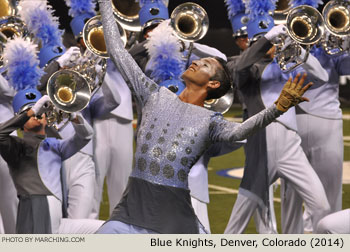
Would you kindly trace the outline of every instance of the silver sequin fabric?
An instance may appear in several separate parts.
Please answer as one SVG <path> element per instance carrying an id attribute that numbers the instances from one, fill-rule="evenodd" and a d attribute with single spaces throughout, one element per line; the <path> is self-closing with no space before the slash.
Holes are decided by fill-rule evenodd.
<path id="1" fill-rule="evenodd" d="M 106 43 L 111 58 L 120 71 L 142 108 L 142 121 L 138 132 L 134 166 L 131 176 L 145 180 L 152 183 L 174 187 L 188 189 L 188 181 L 187 176 L 192 166 L 212 143 L 225 141 L 233 143 L 244 139 L 258 129 L 264 127 L 281 114 L 274 105 L 247 120 L 242 124 L 226 121 L 221 114 L 210 111 L 202 107 L 182 102 L 176 95 L 164 87 L 160 87 L 145 75 L 125 49 L 119 35 L 118 28 L 115 23 L 110 1 L 99 1 Z"/>

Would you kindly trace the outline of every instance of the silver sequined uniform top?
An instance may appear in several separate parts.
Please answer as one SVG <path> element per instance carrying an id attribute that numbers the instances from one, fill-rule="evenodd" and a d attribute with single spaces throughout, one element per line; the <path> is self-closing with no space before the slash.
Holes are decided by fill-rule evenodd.
<path id="1" fill-rule="evenodd" d="M 120 71 L 142 108 L 142 119 L 139 131 L 135 157 L 135 166 L 130 176 L 135 177 L 157 184 L 188 189 L 188 183 L 187 176 L 191 167 L 212 143 L 224 141 L 233 143 L 246 138 L 256 130 L 266 126 L 282 113 L 274 105 L 247 120 L 243 124 L 226 121 L 222 115 L 198 106 L 182 102 L 174 93 L 163 87 L 161 88 L 144 74 L 133 59 L 125 49 L 119 35 L 118 28 L 115 23 L 110 2 L 99 0 L 106 43 L 111 58 Z"/>

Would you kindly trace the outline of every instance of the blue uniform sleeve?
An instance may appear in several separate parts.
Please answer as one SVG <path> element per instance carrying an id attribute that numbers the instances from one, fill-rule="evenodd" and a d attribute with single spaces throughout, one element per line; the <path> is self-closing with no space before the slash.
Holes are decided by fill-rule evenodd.
<path id="1" fill-rule="evenodd" d="M 91 127 L 82 116 L 78 115 L 78 118 L 80 123 L 79 124 L 75 123 L 72 123 L 73 126 L 75 130 L 75 134 L 72 136 L 68 138 L 63 140 L 59 140 L 58 149 L 58 150 L 61 155 L 62 160 L 65 160 L 72 156 L 85 146 L 92 138 L 93 134 L 93 130 Z"/>
<path id="2" fill-rule="evenodd" d="M 212 116 L 209 131 L 209 136 L 212 142 L 227 142 L 233 144 L 238 141 L 242 141 L 259 129 L 264 128 L 282 114 L 282 112 L 278 110 L 275 105 L 274 105 L 266 109 L 251 117 L 242 123 L 231 122 L 224 119 L 220 113 L 217 113 Z"/>
<path id="3" fill-rule="evenodd" d="M 100 118 L 111 112 L 113 110 L 118 107 L 121 102 L 121 98 L 117 88 L 117 85 L 122 81 L 124 81 L 118 69 L 114 69 L 114 72 L 109 71 L 108 72 L 109 66 L 106 74 L 113 75 L 112 78 L 108 78 L 109 82 L 105 79 L 101 87 L 91 98 L 88 108 L 90 112 L 92 118 Z"/>
<path id="4" fill-rule="evenodd" d="M 0 98 L 1 102 L 12 102 L 12 100 L 16 92 L 12 87 L 10 87 L 6 79 L 0 74 Z"/>
<path id="5" fill-rule="evenodd" d="M 4 123 L 0 124 L 0 152 L 4 160 L 10 165 L 16 163 L 20 157 L 24 154 L 24 150 L 22 142 L 20 138 L 11 136 L 10 135 L 12 132 L 22 127 L 30 119 L 25 112 L 15 116 Z"/>
<path id="6" fill-rule="evenodd" d="M 334 58 L 333 60 L 335 64 L 336 70 L 339 76 L 340 75 L 350 75 L 350 55 L 347 53 Z"/>

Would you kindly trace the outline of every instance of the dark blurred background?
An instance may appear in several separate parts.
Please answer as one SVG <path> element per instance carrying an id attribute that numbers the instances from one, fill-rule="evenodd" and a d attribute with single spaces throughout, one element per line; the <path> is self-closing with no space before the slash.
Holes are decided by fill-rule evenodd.
<path id="1" fill-rule="evenodd" d="M 169 7 L 168 5 L 169 14 L 179 5 L 186 2 L 192 2 L 196 3 L 200 5 L 205 9 L 208 14 L 210 21 L 209 30 L 205 37 L 199 42 L 217 48 L 228 56 L 237 55 L 239 51 L 233 40 L 232 35 L 232 31 L 230 23 L 227 14 L 227 10 L 225 5 L 224 0 L 194 0 L 190 1 L 184 0 L 169 0 Z M 61 25 L 60 29 L 65 29 L 67 33 L 72 33 L 69 25 L 71 18 L 68 14 L 68 8 L 66 5 L 64 0 L 48 0 L 49 4 L 53 7 L 55 11 L 55 15 L 59 17 L 59 20 Z M 321 12 L 324 5 L 320 5 L 319 9 Z M 323 3 L 326 4 L 329 0 L 323 0 Z"/>

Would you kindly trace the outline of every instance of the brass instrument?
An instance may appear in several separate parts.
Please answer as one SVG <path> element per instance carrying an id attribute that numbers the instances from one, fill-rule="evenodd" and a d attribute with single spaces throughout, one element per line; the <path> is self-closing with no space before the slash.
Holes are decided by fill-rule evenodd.
<path id="1" fill-rule="evenodd" d="M 210 110 L 222 113 L 223 114 L 227 112 L 230 108 L 231 107 L 234 100 L 234 93 L 233 88 L 230 88 L 227 93 L 223 96 L 221 98 L 217 99 L 206 100 L 204 103 L 204 107 Z"/>
<path id="2" fill-rule="evenodd" d="M 141 34 L 142 28 L 140 22 L 139 13 L 140 9 L 140 4 L 138 0 L 111 0 L 113 11 L 115 18 L 121 27 L 125 30 L 126 36 L 126 44 L 125 48 L 128 49 L 132 47 L 137 42 L 140 32 Z M 163 0 L 165 6 L 168 6 L 168 0 Z"/>
<path id="3" fill-rule="evenodd" d="M 18 9 L 17 11 L 17 7 L 18 1 L 16 0 L 0 0 L 0 17 L 8 16 L 12 16 L 17 15 Z"/>
<path id="4" fill-rule="evenodd" d="M 120 25 L 126 30 L 132 31 L 135 32 L 139 32 L 141 31 L 141 27 L 139 19 L 139 15 L 140 7 L 139 3 L 134 0 L 112 0 L 112 4 L 113 10 L 115 17 Z"/>
<path id="5" fill-rule="evenodd" d="M 280 38 L 280 42 L 277 44 L 276 53 L 276 57 L 280 67 L 283 72 L 289 72 L 305 62 L 307 60 L 310 50 L 311 46 L 321 40 L 324 34 L 324 21 L 322 16 L 317 9 L 306 5 L 301 5 L 290 10 L 287 16 L 286 25 L 288 34 L 292 41 L 292 43 L 284 48 L 287 37 Z M 305 47 L 305 55 L 302 60 L 299 58 L 303 47 Z"/>
<path id="6" fill-rule="evenodd" d="M 95 16 L 87 21 L 83 29 L 83 39 L 87 49 L 83 54 L 71 60 L 71 62 L 75 63 L 74 66 L 68 69 L 63 69 L 56 72 L 49 78 L 47 88 L 47 93 L 53 105 L 47 114 L 48 125 L 58 128 L 56 124 L 60 124 L 64 119 L 69 117 L 67 114 L 80 111 L 86 107 L 89 103 L 90 99 L 97 91 L 102 84 L 106 71 L 106 61 L 109 56 L 108 55 L 106 45 L 104 39 L 103 29 L 101 20 L 101 16 Z M 126 42 L 125 32 L 123 28 L 119 27 L 124 46 Z"/>
<path id="7" fill-rule="evenodd" d="M 18 12 L 17 7 L 17 1 L 13 0 L 0 0 L 0 69 L 3 65 L 3 58 L 2 56 L 5 45 L 8 40 L 13 38 L 17 36 L 20 37 L 25 37 L 29 36 L 29 31 L 24 23 L 19 17 L 15 16 Z"/>
<path id="8" fill-rule="evenodd" d="M 275 25 L 284 24 L 286 23 L 286 18 L 291 8 L 290 5 L 290 1 L 288 0 L 278 0 L 276 3 L 276 8 L 272 15 L 274 20 Z"/>
<path id="9" fill-rule="evenodd" d="M 93 17 L 86 22 L 84 27 L 83 30 L 83 39 L 86 46 L 89 51 L 99 57 L 106 58 L 110 57 L 108 55 L 106 46 L 104 38 L 103 28 L 100 15 L 98 15 Z M 120 34 L 120 35 L 125 47 L 126 41 L 126 33 L 122 26 L 117 22 Z"/>
<path id="10" fill-rule="evenodd" d="M 174 30 L 177 37 L 182 40 L 192 42 L 199 40 L 204 37 L 208 30 L 209 26 L 209 20 L 208 16 L 206 12 L 200 5 L 190 2 L 179 5 L 175 8 L 171 14 L 171 20 L 170 24 Z"/>
<path id="11" fill-rule="evenodd" d="M 343 53 L 349 51 L 350 47 L 348 37 L 350 34 L 350 3 L 345 1 L 334 0 L 327 3 L 324 8 L 322 13 L 325 21 L 325 25 L 326 31 L 325 35 L 322 41 L 322 46 L 328 55 L 338 55 Z"/>
<path id="12" fill-rule="evenodd" d="M 141 27 L 139 17 L 140 6 L 139 1 L 131 0 L 111 0 L 114 14 L 117 21 L 124 30 L 132 32 L 141 32 Z M 164 4 L 168 6 L 169 1 L 167 0 L 163 0 Z"/>

